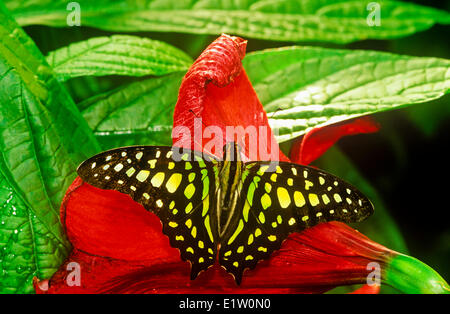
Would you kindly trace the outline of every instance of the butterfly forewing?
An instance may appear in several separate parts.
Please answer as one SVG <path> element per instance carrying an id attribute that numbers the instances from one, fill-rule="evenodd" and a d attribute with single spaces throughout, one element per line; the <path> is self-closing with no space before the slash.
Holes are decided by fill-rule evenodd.
<path id="1" fill-rule="evenodd" d="M 161 220 L 163 227 L 163 233 L 167 235 L 172 246 L 179 249 L 182 260 L 189 260 L 192 266 L 191 275 L 193 280 L 201 270 L 205 270 L 215 262 L 217 244 L 217 235 L 213 207 L 215 203 L 215 185 L 216 180 L 215 161 L 210 158 L 204 159 L 200 153 L 186 150 L 181 152 L 177 149 L 161 146 L 137 146 L 116 149 L 104 152 L 89 159 L 82 163 L 78 169 L 78 173 L 84 181 L 98 188 L 116 190 L 129 195 L 148 210 L 156 214 Z"/>
<path id="2" fill-rule="evenodd" d="M 219 254 L 220 264 L 224 266 L 228 272 L 232 273 L 239 284 L 241 280 L 243 272 L 246 268 L 253 269 L 260 260 L 269 258 L 273 251 L 279 249 L 282 243 L 291 232 L 303 230 L 319 223 L 329 221 L 358 222 L 369 216 L 373 211 L 372 204 L 363 194 L 349 184 L 332 175 L 316 169 L 289 163 L 280 162 L 276 165 L 265 162 L 253 162 L 247 164 L 243 176 L 243 181 L 240 196 L 236 211 L 238 216 L 223 237 Z"/>

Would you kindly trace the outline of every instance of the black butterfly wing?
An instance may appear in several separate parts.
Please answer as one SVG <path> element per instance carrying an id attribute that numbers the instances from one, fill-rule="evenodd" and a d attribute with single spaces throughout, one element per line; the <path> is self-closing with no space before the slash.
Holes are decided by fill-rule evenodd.
<path id="1" fill-rule="evenodd" d="M 205 160 L 201 153 L 188 150 L 182 151 L 180 149 L 162 146 L 134 146 L 115 149 L 101 153 L 83 162 L 77 170 L 79 175 L 85 182 L 102 189 L 116 190 L 129 195 L 136 201 L 159 217 L 163 226 L 163 233 L 169 237 L 171 246 L 179 249 L 182 260 L 189 260 L 191 264 L 191 278 L 195 279 L 200 271 L 205 270 L 215 262 L 217 247 L 217 231 L 215 215 L 213 208 L 215 204 L 216 172 L 215 162 L 209 155 Z"/>
<path id="2" fill-rule="evenodd" d="M 243 174 L 243 180 L 239 203 L 237 205 L 236 212 L 237 217 L 222 238 L 219 259 L 220 264 L 235 277 L 236 281 L 239 285 L 245 268 L 253 269 L 259 261 L 270 257 L 273 251 L 278 250 L 289 234 L 327 221 L 358 222 L 363 220 L 373 213 L 373 207 L 369 200 L 359 191 L 354 187 L 333 175 L 317 169 L 290 163 L 281 162 L 276 166 L 268 162 L 254 162 L 246 164 Z"/>

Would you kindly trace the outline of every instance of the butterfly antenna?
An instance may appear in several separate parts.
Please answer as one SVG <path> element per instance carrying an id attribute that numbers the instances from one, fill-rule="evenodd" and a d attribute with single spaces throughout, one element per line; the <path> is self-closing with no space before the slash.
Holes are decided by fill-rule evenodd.
<path id="1" fill-rule="evenodd" d="M 202 117 L 200 117 L 191 109 L 189 109 L 189 113 L 190 111 L 196 118 L 201 120 L 201 124 L 202 123 L 204 127 L 207 127 L 203 122 L 201 118 Z"/>

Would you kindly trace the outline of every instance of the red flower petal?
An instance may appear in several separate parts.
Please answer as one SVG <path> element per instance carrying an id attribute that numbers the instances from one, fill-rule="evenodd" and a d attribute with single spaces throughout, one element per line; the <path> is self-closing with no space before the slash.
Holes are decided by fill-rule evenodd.
<path id="1" fill-rule="evenodd" d="M 170 246 L 167 237 L 162 234 L 161 222 L 157 216 L 145 210 L 143 206 L 132 200 L 129 196 L 116 191 L 98 189 L 77 178 L 69 188 L 61 207 L 61 219 L 69 240 L 75 248 L 94 255 L 130 261 L 155 260 L 163 260 L 168 261 L 179 260 L 179 252 Z"/>
<path id="2" fill-rule="evenodd" d="M 268 159 L 263 157 L 263 153 L 271 154 L 273 150 L 269 143 L 273 144 L 277 151 L 279 151 L 278 146 L 269 125 L 266 114 L 242 66 L 241 61 L 245 55 L 246 41 L 240 38 L 222 35 L 205 50 L 189 70 L 181 84 L 178 101 L 174 113 L 174 136 L 173 141 L 174 145 L 198 150 L 202 150 L 209 139 L 202 136 L 206 127 L 218 127 L 221 131 L 223 138 L 220 146 L 220 150 L 227 141 L 236 141 L 235 137 L 226 130 L 227 126 L 235 127 L 240 125 L 243 129 L 252 128 L 257 132 L 256 137 L 250 136 L 246 136 L 244 146 L 246 156 L 253 160 Z M 252 155 L 249 151 L 250 137 L 253 143 L 259 143 L 258 139 L 261 138 L 261 147 Z M 280 160 L 289 160 L 282 152 L 274 152 L 278 153 L 275 159 Z M 175 131 L 180 127 L 187 127 L 190 132 L 179 132 Z M 195 125 L 194 121 L 196 117 L 202 119 L 202 123 Z M 211 152 L 222 157 L 221 152 Z"/>
<path id="3" fill-rule="evenodd" d="M 342 137 L 356 134 L 377 132 L 379 128 L 378 124 L 370 117 L 363 117 L 347 122 L 339 123 L 315 128 L 308 132 L 304 136 L 293 143 L 290 155 L 290 159 L 294 162 L 305 165 L 309 164 L 319 157 Z"/>
<path id="4" fill-rule="evenodd" d="M 363 286 L 356 290 L 350 293 L 351 294 L 379 294 L 380 290 L 380 285 L 363 285 Z"/>
<path id="5" fill-rule="evenodd" d="M 215 266 L 199 276 L 194 282 L 189 279 L 189 264 L 180 261 L 147 266 L 143 263 L 118 260 L 95 256 L 79 251 L 75 249 L 67 260 L 50 280 L 36 281 L 35 288 L 37 293 L 48 294 L 59 294 L 68 293 L 72 294 L 99 293 L 169 293 L 182 294 L 205 293 L 288 293 L 297 292 L 309 293 L 325 291 L 323 287 L 276 288 L 272 287 L 254 288 L 237 287 L 233 280 L 221 267 Z M 71 270 L 67 271 L 67 265 L 74 262 L 80 264 L 80 286 L 70 285 Z"/>

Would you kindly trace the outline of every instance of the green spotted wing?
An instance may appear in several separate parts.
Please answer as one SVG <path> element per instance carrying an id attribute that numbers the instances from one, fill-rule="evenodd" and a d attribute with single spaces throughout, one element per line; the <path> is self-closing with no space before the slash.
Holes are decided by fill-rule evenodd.
<path id="1" fill-rule="evenodd" d="M 222 237 L 219 258 L 220 264 L 235 277 L 236 282 L 240 283 L 244 269 L 253 269 L 260 260 L 268 259 L 274 250 L 278 250 L 289 234 L 327 221 L 358 222 L 369 216 L 373 211 L 373 207 L 369 200 L 360 192 L 349 184 L 332 175 L 316 169 L 295 164 L 280 162 L 276 166 L 268 162 L 253 162 L 245 164 L 239 201 L 237 205 L 234 222 Z"/>
<path id="2" fill-rule="evenodd" d="M 197 152 L 162 146 L 137 146 L 115 149 L 101 153 L 83 162 L 77 170 L 79 175 L 85 182 L 102 189 L 116 190 L 129 195 L 146 209 L 159 217 L 163 226 L 163 233 L 167 235 L 172 246 L 179 249 L 182 259 L 190 261 L 191 265 L 191 278 L 195 279 L 199 272 L 205 270 L 215 262 L 217 249 L 217 231 L 214 207 L 216 202 L 215 198 L 216 162 L 211 157 L 205 158 Z"/>

